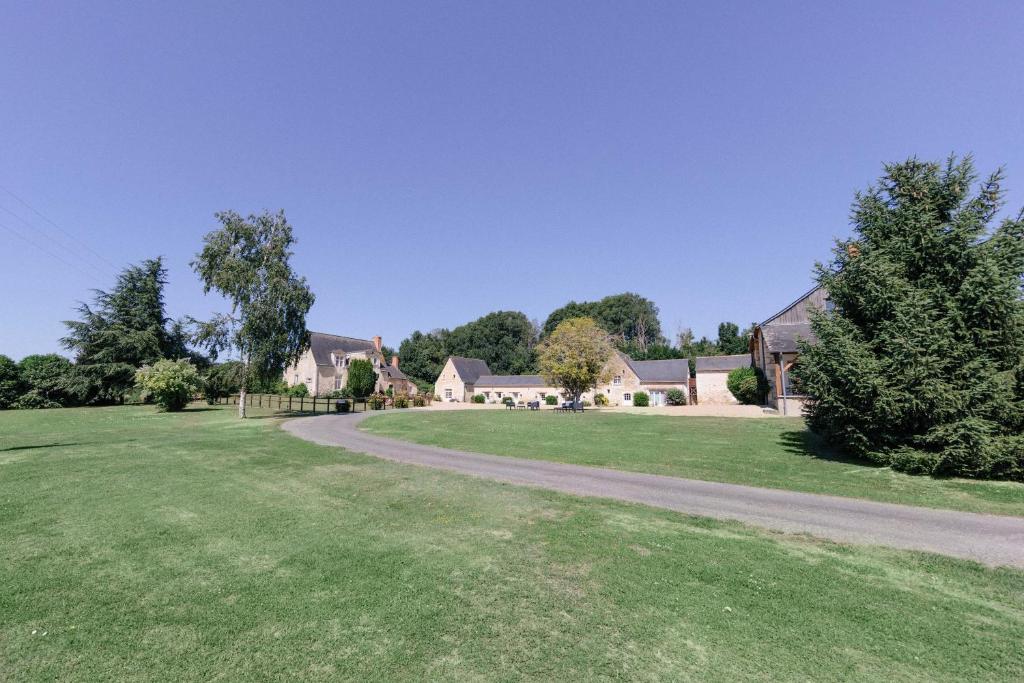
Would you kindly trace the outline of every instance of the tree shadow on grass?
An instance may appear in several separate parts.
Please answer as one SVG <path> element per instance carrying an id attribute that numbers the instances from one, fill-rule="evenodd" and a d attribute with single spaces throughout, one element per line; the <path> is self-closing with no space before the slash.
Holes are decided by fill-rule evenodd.
<path id="1" fill-rule="evenodd" d="M 82 445 L 86 442 L 66 442 L 62 443 L 54 443 L 33 445 L 17 446 L 5 448 L 0 448 L 0 452 L 10 452 L 35 449 L 54 448 Z"/>
<path id="2" fill-rule="evenodd" d="M 780 435 L 780 443 L 787 452 L 795 454 L 833 462 L 875 468 L 882 466 L 877 463 L 843 452 L 825 443 L 824 439 L 807 429 L 783 431 Z"/>

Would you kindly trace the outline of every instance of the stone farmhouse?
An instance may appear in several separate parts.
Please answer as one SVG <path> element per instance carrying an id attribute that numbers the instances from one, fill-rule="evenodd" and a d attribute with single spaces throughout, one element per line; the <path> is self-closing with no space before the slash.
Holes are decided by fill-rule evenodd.
<path id="1" fill-rule="evenodd" d="M 769 384 L 768 406 L 775 408 L 784 415 L 800 415 L 805 397 L 794 387 L 789 374 L 799 354 L 797 342 L 803 340 L 813 343 L 817 341 L 810 325 L 810 311 L 815 310 L 831 310 L 831 303 L 824 288 L 816 287 L 754 328 L 750 344 L 751 362 L 763 371 Z"/>
<path id="2" fill-rule="evenodd" d="M 550 394 L 562 399 L 559 388 L 551 386 L 539 375 L 493 375 L 484 360 L 458 357 L 449 357 L 435 384 L 435 392 L 442 401 L 455 402 L 469 402 L 474 394 L 482 394 L 488 403 L 499 403 L 507 396 L 516 401 L 542 401 Z M 688 395 L 689 367 L 687 359 L 674 360 L 634 361 L 618 351 L 609 362 L 607 370 L 609 381 L 584 394 L 583 399 L 592 402 L 596 393 L 604 394 L 612 405 L 632 405 L 632 398 L 637 390 L 649 393 L 651 406 L 666 404 L 668 389 L 679 389 Z"/>
<path id="3" fill-rule="evenodd" d="M 284 381 L 289 387 L 304 383 L 311 395 L 322 396 L 343 388 L 347 384 L 349 363 L 354 359 L 370 360 L 377 376 L 376 391 L 386 392 L 389 388 L 395 393 L 416 394 L 416 386 L 399 368 L 399 357 L 393 356 L 390 364 L 386 363 L 382 351 L 382 338 L 377 336 L 367 340 L 310 331 L 310 346 L 297 362 L 284 370 Z"/>

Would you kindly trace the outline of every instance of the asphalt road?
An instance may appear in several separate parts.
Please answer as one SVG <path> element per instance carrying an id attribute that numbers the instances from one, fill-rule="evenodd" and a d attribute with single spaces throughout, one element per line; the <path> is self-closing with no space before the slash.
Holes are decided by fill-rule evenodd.
<path id="1" fill-rule="evenodd" d="M 1024 518 L 951 511 L 873 502 L 864 500 L 653 475 L 536 460 L 472 453 L 410 443 L 373 435 L 357 430 L 357 426 L 369 413 L 298 418 L 285 422 L 283 428 L 296 436 L 320 444 L 344 447 L 348 450 L 398 462 L 431 467 L 502 482 L 550 489 L 576 495 L 617 499 L 716 519 L 735 520 L 759 527 L 791 533 L 803 533 L 843 543 L 876 545 L 931 552 L 973 560 L 992 566 L 1007 565 L 1024 569 Z"/>

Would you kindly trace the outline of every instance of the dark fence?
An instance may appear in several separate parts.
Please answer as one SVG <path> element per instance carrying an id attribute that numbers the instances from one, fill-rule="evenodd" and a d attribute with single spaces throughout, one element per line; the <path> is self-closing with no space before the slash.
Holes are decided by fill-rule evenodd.
<path id="1" fill-rule="evenodd" d="M 307 396 L 300 397 L 284 395 L 268 394 L 251 394 L 246 394 L 246 406 L 261 407 L 291 412 L 328 413 L 338 413 L 337 402 L 347 400 L 350 412 L 368 411 L 368 398 L 347 399 Z M 236 394 L 216 399 L 216 404 L 229 405 L 238 405 L 240 396 Z M 385 405 L 384 409 L 392 406 Z"/>

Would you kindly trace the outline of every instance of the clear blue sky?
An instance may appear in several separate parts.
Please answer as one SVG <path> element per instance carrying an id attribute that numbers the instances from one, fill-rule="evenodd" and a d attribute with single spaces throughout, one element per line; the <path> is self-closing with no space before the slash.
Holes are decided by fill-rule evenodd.
<path id="1" fill-rule="evenodd" d="M 614 2 L 192 3 L 2 2 L 0 28 L 0 183 L 106 259 L 102 260 L 0 190 L 0 222 L 77 265 L 74 269 L 0 228 L 0 352 L 15 357 L 54 350 L 77 300 L 112 284 L 116 266 L 163 254 L 170 269 L 169 314 L 204 316 L 223 304 L 204 295 L 188 264 L 218 210 L 285 209 L 298 237 L 294 262 L 318 295 L 309 328 L 362 337 L 380 334 L 393 346 L 414 329 L 455 326 L 495 309 L 516 309 L 540 320 L 562 303 L 632 290 L 654 299 L 670 337 L 682 325 L 713 337 L 719 320 L 761 320 L 808 288 L 813 261 L 826 258 L 834 236 L 846 235 L 852 194 L 878 177 L 883 161 L 973 152 L 982 171 L 1006 164 L 1012 210 L 1024 204 L 1024 3 Z"/>

